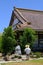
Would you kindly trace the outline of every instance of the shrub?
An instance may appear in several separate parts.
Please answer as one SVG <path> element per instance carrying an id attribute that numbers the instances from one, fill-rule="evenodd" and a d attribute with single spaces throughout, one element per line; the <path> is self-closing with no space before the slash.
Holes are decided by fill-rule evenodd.
<path id="1" fill-rule="evenodd" d="M 2 35 L 0 33 L 0 52 L 2 52 Z"/>
<path id="2" fill-rule="evenodd" d="M 36 54 L 35 52 L 36 58 L 40 58 L 41 57 L 41 53 L 40 52 L 36 52 Z"/>
<path id="3" fill-rule="evenodd" d="M 35 58 L 40 58 L 41 56 L 41 52 L 32 52 L 30 56 L 30 57 Z"/>
<path id="4" fill-rule="evenodd" d="M 19 56 L 18 55 L 18 59 L 21 59 L 23 57 Z"/>
<path id="5" fill-rule="evenodd" d="M 23 35 L 20 35 L 19 40 L 20 40 L 20 44 L 22 49 L 22 52 L 25 47 L 25 45 L 28 45 L 26 44 L 30 45 L 31 49 L 32 47 L 32 46 L 36 38 L 35 31 L 33 29 L 29 28 L 25 28 L 23 32 Z"/>
<path id="6" fill-rule="evenodd" d="M 43 57 L 43 51 L 41 54 L 41 57 Z"/>
<path id="7" fill-rule="evenodd" d="M 15 55 L 14 58 L 18 58 L 18 55 Z"/>
<path id="8" fill-rule="evenodd" d="M 12 27 L 7 27 L 9 28 L 5 28 L 3 33 L 2 36 L 2 46 L 3 52 L 5 55 L 12 52 L 14 48 L 14 46 L 16 43 L 16 42 L 13 30 L 12 31 Z"/>
<path id="9" fill-rule="evenodd" d="M 18 55 L 15 55 L 14 58 L 16 58 L 21 59 L 22 57 Z"/>

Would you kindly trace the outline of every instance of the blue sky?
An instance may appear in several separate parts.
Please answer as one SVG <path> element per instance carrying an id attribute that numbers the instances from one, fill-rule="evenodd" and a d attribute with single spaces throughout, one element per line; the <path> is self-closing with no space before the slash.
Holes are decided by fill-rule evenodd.
<path id="1" fill-rule="evenodd" d="M 3 32 L 4 28 L 9 26 L 9 24 L 11 17 L 12 11 L 14 6 L 21 8 L 33 9 L 38 10 L 43 10 L 43 0 L 0 0 L 0 32 Z"/>

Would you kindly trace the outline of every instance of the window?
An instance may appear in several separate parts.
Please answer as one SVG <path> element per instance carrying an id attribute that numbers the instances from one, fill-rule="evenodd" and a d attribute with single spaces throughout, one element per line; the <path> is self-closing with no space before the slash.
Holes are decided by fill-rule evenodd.
<path id="1" fill-rule="evenodd" d="M 16 25 L 16 24 L 20 21 L 16 18 L 13 23 L 12 26 Z"/>
<path id="2" fill-rule="evenodd" d="M 12 25 L 13 29 L 12 27 L 13 31 L 15 29 L 17 24 L 18 24 L 19 20 L 16 18 L 13 23 Z"/>
<path id="3" fill-rule="evenodd" d="M 11 28 L 13 29 L 13 30 L 17 27 L 15 26 Z"/>
<path id="4" fill-rule="evenodd" d="M 16 30 L 16 25 L 19 25 L 21 28 L 20 24 L 22 24 L 21 21 L 16 18 L 13 23 L 12 26 L 13 31 L 15 28 Z"/>

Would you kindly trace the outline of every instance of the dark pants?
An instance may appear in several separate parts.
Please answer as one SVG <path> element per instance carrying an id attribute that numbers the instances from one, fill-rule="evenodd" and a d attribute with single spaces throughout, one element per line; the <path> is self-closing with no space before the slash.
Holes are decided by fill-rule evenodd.
<path id="1" fill-rule="evenodd" d="M 26 55 L 26 59 L 29 60 L 29 56 L 31 55 L 27 54 Z"/>

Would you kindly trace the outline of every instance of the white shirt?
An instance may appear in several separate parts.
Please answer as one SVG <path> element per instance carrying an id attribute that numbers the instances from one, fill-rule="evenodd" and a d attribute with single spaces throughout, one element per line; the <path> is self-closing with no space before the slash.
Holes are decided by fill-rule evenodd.
<path id="1" fill-rule="evenodd" d="M 30 48 L 25 48 L 25 50 L 26 54 L 30 54 L 31 50 Z"/>
<path id="2" fill-rule="evenodd" d="M 21 54 L 21 50 L 20 45 L 17 45 L 15 49 L 15 53 L 17 54 Z"/>

